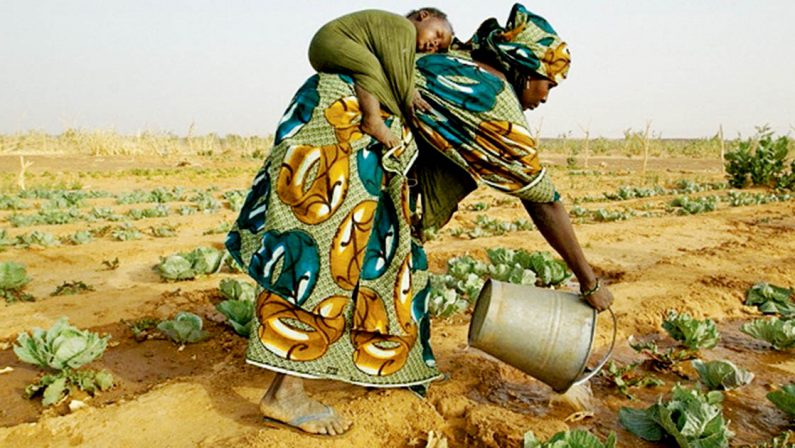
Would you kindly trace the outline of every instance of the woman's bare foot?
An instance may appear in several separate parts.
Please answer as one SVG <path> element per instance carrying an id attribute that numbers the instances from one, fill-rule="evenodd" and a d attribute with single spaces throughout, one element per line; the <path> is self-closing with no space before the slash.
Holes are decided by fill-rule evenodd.
<path id="1" fill-rule="evenodd" d="M 306 395 L 303 386 L 303 380 L 282 374 L 277 374 L 268 390 L 260 401 L 260 410 L 264 416 L 300 429 L 309 433 L 328 435 L 341 435 L 351 427 L 351 421 L 337 413 L 334 409 L 312 399 Z"/>

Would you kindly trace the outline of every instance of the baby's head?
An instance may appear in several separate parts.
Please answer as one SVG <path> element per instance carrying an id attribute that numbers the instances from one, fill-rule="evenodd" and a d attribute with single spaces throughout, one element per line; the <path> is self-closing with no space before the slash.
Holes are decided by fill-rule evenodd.
<path id="1" fill-rule="evenodd" d="M 415 25 L 417 33 L 416 44 L 417 42 L 417 51 L 429 53 L 434 53 L 446 51 L 450 46 L 453 36 L 453 31 L 452 26 L 447 19 L 447 15 L 436 8 L 427 7 L 409 12 L 406 17 Z"/>

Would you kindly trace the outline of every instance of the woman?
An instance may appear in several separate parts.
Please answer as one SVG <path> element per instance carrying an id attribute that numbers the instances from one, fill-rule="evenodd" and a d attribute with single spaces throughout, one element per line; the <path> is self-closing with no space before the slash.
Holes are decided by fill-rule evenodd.
<path id="1" fill-rule="evenodd" d="M 596 309 L 605 309 L 613 299 L 608 290 L 599 283 L 585 259 L 555 189 L 538 162 L 535 145 L 526 130 L 522 109 L 537 107 L 565 74 L 569 63 L 566 48 L 546 21 L 515 5 L 505 30 L 492 19 L 483 24 L 467 49 L 447 55 L 428 55 L 417 58 L 418 87 L 434 109 L 418 115 L 417 139 L 393 117 L 386 120 L 392 131 L 402 135 L 405 143 L 388 151 L 359 130 L 359 115 L 351 78 L 323 73 L 312 77 L 297 93 L 279 125 L 271 154 L 254 180 L 251 191 L 227 240 L 227 248 L 264 290 L 257 300 L 253 333 L 248 346 L 247 362 L 279 372 L 260 402 L 265 418 L 313 433 L 335 435 L 346 431 L 352 422 L 304 394 L 302 377 L 332 379 L 373 387 L 421 387 L 440 377 L 429 343 L 427 260 L 418 236 L 423 225 L 441 227 L 453 213 L 459 200 L 476 186 L 473 177 L 520 198 L 543 235 L 570 266 L 582 285 L 583 295 Z"/>

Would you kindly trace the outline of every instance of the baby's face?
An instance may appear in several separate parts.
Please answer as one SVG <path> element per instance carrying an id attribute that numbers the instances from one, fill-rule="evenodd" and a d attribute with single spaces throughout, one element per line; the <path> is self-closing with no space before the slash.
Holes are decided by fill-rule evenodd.
<path id="1" fill-rule="evenodd" d="M 420 20 L 412 20 L 417 30 L 417 51 L 428 53 L 435 53 L 445 51 L 449 48 L 453 37 L 450 25 L 448 21 L 435 16 L 431 16 Z"/>

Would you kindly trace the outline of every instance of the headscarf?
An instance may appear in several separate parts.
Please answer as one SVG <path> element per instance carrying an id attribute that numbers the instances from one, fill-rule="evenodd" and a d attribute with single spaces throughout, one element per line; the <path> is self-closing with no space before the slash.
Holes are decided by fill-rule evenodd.
<path id="1" fill-rule="evenodd" d="M 522 5 L 517 3 L 512 8 L 507 22 L 504 28 L 493 18 L 486 20 L 479 28 L 468 44 L 471 48 L 473 57 L 495 64 L 510 78 L 515 78 L 519 75 L 527 75 L 534 73 L 551 80 L 559 84 L 567 75 L 571 59 L 566 43 L 562 41 L 550 24 L 542 17 L 530 12 Z"/>

